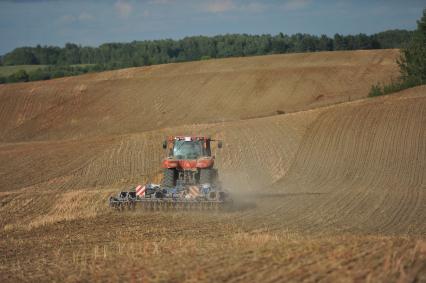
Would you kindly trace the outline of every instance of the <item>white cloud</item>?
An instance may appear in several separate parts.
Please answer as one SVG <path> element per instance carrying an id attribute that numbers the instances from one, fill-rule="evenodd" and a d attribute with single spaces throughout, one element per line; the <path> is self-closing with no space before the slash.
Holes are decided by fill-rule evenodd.
<path id="1" fill-rule="evenodd" d="M 311 0 L 287 0 L 284 4 L 283 6 L 284 10 L 291 11 L 300 10 L 306 8 L 311 2 Z"/>
<path id="2" fill-rule="evenodd" d="M 236 6 L 232 0 L 217 0 L 206 4 L 204 8 L 205 8 L 205 11 L 213 13 L 221 13 L 230 11 L 236 9 Z"/>
<path id="3" fill-rule="evenodd" d="M 133 9 L 132 5 L 126 1 L 124 0 L 118 0 L 114 5 L 116 11 L 120 17 L 127 18 L 131 13 Z"/>

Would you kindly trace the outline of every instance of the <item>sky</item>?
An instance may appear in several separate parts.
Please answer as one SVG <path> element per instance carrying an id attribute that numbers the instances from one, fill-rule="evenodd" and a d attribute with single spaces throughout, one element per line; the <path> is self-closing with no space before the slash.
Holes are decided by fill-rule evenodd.
<path id="1" fill-rule="evenodd" d="M 365 33 L 370 34 L 390 29 L 405 29 L 412 30 L 416 28 L 416 21 L 421 17 L 422 11 L 426 6 L 426 0 L 268 0 L 138 0 L 0 0 L 0 54 L 4 54 L 17 47 L 43 45 L 63 46 L 68 42 L 91 46 L 96 46 L 108 42 L 129 42 L 133 41 L 170 38 L 177 39 L 194 35 L 213 35 L 231 33 L 264 34 L 276 34 L 280 32 L 285 34 L 304 33 L 319 35 L 324 34 L 332 36 L 336 33 L 345 34 Z"/>

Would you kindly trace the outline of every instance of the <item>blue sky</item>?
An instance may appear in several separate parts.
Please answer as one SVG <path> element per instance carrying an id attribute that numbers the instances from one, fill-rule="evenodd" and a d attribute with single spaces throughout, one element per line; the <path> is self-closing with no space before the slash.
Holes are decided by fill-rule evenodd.
<path id="1" fill-rule="evenodd" d="M 280 32 L 287 34 L 302 33 L 334 35 L 336 33 L 346 34 L 365 33 L 369 34 L 389 29 L 415 29 L 417 20 L 421 17 L 422 9 L 426 8 L 426 0 L 383 0 L 371 1 L 359 0 L 251 0 L 245 1 L 237 0 L 93 0 L 0 0 L 0 55 L 20 46 L 51 45 L 63 46 L 67 42 L 95 46 L 107 42 L 127 42 L 138 40 L 171 38 L 175 39 L 193 35 L 212 35 L 230 33 L 243 33 L 256 34 L 267 33 L 276 34 Z"/>

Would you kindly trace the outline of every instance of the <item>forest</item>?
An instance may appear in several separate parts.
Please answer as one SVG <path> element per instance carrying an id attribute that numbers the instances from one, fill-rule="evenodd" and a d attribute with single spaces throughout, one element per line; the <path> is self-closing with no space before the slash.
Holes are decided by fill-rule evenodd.
<path id="1" fill-rule="evenodd" d="M 212 36 L 192 36 L 177 40 L 172 39 L 135 41 L 128 43 L 106 43 L 96 47 L 82 46 L 68 42 L 64 47 L 49 46 L 19 47 L 6 54 L 0 58 L 0 65 L 7 66 L 32 65 L 40 65 L 39 69 L 28 71 L 21 69 L 8 76 L 0 76 L 0 83 L 34 81 L 83 74 L 83 73 L 168 63 L 211 59 L 216 58 L 236 57 L 303 52 L 399 48 L 404 47 L 413 37 L 414 31 L 400 30 L 390 30 L 370 35 L 363 34 L 351 35 L 345 35 L 335 34 L 333 38 L 325 35 L 320 36 L 300 33 L 292 35 L 285 35 L 281 33 L 274 35 L 267 34 L 261 35 L 237 34 L 231 34 Z"/>

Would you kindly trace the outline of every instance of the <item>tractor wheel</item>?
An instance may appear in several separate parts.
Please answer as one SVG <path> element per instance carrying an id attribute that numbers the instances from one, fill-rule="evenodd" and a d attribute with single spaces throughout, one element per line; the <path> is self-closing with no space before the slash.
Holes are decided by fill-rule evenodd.
<path id="1" fill-rule="evenodd" d="M 213 178 L 214 173 L 212 169 L 208 168 L 206 169 L 201 169 L 200 172 L 200 176 L 199 183 L 202 184 L 212 184 Z"/>
<path id="2" fill-rule="evenodd" d="M 174 169 L 164 169 L 164 173 L 162 183 L 162 187 L 164 187 L 169 188 L 174 187 L 175 183 L 176 170 Z"/>

